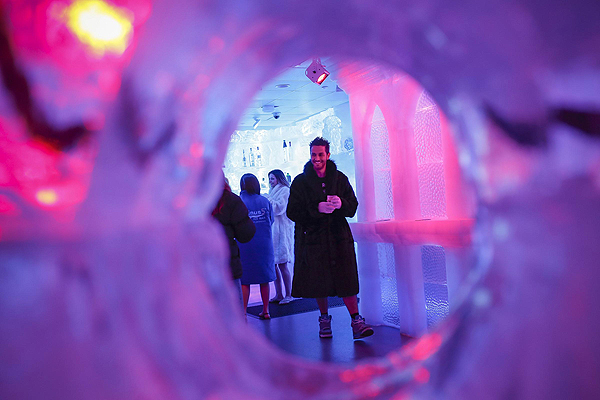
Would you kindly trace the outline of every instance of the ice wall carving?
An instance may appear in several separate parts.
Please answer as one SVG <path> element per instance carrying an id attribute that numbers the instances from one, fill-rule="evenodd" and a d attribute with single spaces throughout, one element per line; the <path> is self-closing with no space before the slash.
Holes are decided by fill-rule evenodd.
<path id="1" fill-rule="evenodd" d="M 373 157 L 374 190 L 377 195 L 375 198 L 376 206 L 375 217 L 377 220 L 394 219 L 390 156 L 389 139 L 388 131 L 383 115 L 377 106 L 374 112 L 370 138 Z"/>
<path id="2" fill-rule="evenodd" d="M 389 243 L 377 243 L 377 252 L 381 283 L 381 292 L 383 321 L 387 324 L 395 326 L 399 326 L 400 322 L 399 317 L 399 309 L 397 289 L 396 264 L 395 262 L 393 245 Z"/>
<path id="3" fill-rule="evenodd" d="M 446 207 L 443 151 L 440 120 L 438 107 L 428 93 L 424 91 L 420 97 L 417 104 L 414 125 L 415 144 L 419 182 L 419 189 L 422 218 L 446 218 Z"/>
<path id="4" fill-rule="evenodd" d="M 449 306 L 448 291 L 446 275 L 446 255 L 443 247 L 439 246 L 422 246 L 421 250 L 421 254 L 423 269 L 423 277 L 425 293 L 425 303 L 427 311 L 427 323 L 428 327 L 434 326 L 447 318 L 449 314 Z"/>
<path id="5" fill-rule="evenodd" d="M 90 139 L 65 152 L 48 149 L 25 125 L 5 81 L 0 98 L 1 149 L 0 282 L 0 398 L 32 398 L 318 398 L 598 398 L 600 315 L 594 310 L 600 282 L 598 139 L 556 121 L 547 111 L 550 106 L 597 110 L 600 106 L 598 2 L 579 0 L 569 2 L 489 1 L 475 4 L 437 1 L 382 1 L 375 7 L 367 1 L 304 2 L 116 0 L 110 3 L 131 10 L 135 20 L 132 42 L 122 56 L 90 57 L 85 44 L 79 43 L 50 9 L 54 1 L 3 1 L 2 6 L 10 21 L 3 33 L 30 84 L 33 101 L 53 126 L 77 126 L 87 121 L 96 129 Z M 483 217 L 476 236 L 491 248 L 479 259 L 490 268 L 475 271 L 476 285 L 444 326 L 385 358 L 346 368 L 309 364 L 284 356 L 246 328 L 235 310 L 224 270 L 225 247 L 214 224 L 206 218 L 220 190 L 219 171 L 237 118 L 257 89 L 274 74 L 316 54 L 373 60 L 407 72 L 424 85 L 457 128 L 460 163 L 478 184 Z M 28 187 L 13 178 L 20 165 L 37 162 L 49 154 L 56 171 L 42 179 L 30 201 Z M 60 182 L 73 168 L 91 179 L 77 197 L 49 191 L 45 184 Z M 540 135 L 546 147 L 523 148 L 507 137 L 506 126 L 513 138 Z M 492 123 L 483 110 L 494 110 L 501 118 Z M 90 149 L 88 162 L 71 158 Z M 63 199 L 76 199 L 67 208 L 58 207 Z M 590 149 L 582 158 L 576 147 Z M 364 143 L 354 137 L 356 152 Z"/>

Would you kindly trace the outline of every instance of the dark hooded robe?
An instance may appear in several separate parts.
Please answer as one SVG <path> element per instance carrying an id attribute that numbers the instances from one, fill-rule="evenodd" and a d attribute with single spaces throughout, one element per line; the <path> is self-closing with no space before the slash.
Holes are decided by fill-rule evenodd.
<path id="1" fill-rule="evenodd" d="M 354 216 L 359 204 L 347 177 L 339 171 L 333 161 L 327 160 L 326 175 L 323 179 L 318 177 L 310 160 L 304 167 L 304 172 L 296 177 L 291 185 L 287 211 L 288 218 L 295 222 L 295 258 L 292 297 L 321 298 L 331 296 L 347 297 L 358 294 L 359 288 L 357 266 L 353 236 L 346 218 Z M 338 195 L 343 205 L 330 214 L 320 213 L 318 209 L 318 203 L 327 201 L 327 195 Z"/>
<path id="2" fill-rule="evenodd" d="M 249 217 L 247 208 L 239 196 L 232 193 L 230 189 L 225 189 L 212 214 L 222 225 L 229 242 L 230 256 L 229 263 L 233 280 L 241 278 L 243 270 L 240 258 L 240 251 L 237 243 L 245 243 L 249 241 L 254 237 L 256 230 L 254 223 Z"/>

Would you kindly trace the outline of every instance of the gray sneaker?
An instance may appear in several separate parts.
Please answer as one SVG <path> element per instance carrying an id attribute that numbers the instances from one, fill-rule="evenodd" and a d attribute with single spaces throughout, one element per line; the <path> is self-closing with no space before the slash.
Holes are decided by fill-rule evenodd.
<path id="1" fill-rule="evenodd" d="M 353 319 L 351 323 L 353 334 L 354 339 L 359 339 L 373 335 L 374 331 L 370 325 L 366 324 L 365 320 L 362 316 L 358 315 L 357 317 Z"/>
<path id="2" fill-rule="evenodd" d="M 321 338 L 332 338 L 332 334 L 331 323 L 332 318 L 331 314 L 326 316 L 319 316 L 319 327 L 320 325 L 319 336 Z"/>

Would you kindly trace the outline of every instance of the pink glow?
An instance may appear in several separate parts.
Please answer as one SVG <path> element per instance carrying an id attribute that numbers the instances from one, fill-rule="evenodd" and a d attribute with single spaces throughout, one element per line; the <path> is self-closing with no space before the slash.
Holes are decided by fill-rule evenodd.
<path id="1" fill-rule="evenodd" d="M 460 219 L 458 220 L 420 221 L 381 221 L 376 224 L 364 223 L 351 223 L 353 235 L 357 241 L 376 242 L 387 242 L 405 245 L 418 245 L 428 243 L 433 243 L 448 247 L 457 247 L 470 246 L 472 239 L 472 230 L 474 227 L 474 219 Z"/>
<path id="2" fill-rule="evenodd" d="M 52 206 L 56 204 L 58 199 L 58 197 L 56 191 L 52 189 L 41 189 L 37 191 L 35 196 L 37 201 L 43 206 Z"/>
<path id="3" fill-rule="evenodd" d="M 6 215 L 9 216 L 17 216 L 19 215 L 21 211 L 16 204 L 7 197 L 3 195 L 0 195 L 0 214 Z"/>
<path id="4" fill-rule="evenodd" d="M 422 337 L 417 343 L 414 348 L 412 357 L 416 360 L 424 360 L 432 356 L 439 348 L 442 343 L 442 339 L 441 335 L 437 333 L 434 333 L 429 335 Z"/>
<path id="5" fill-rule="evenodd" d="M 416 371 L 414 375 L 416 382 L 423 384 L 428 382 L 430 378 L 430 373 L 426 368 L 422 367 Z"/>
<path id="6" fill-rule="evenodd" d="M 216 53 L 220 52 L 224 49 L 225 45 L 225 41 L 220 37 L 218 36 L 214 36 L 210 39 L 209 43 L 209 47 L 211 52 Z"/>
<path id="7" fill-rule="evenodd" d="M 200 158 L 202 155 L 204 151 L 204 149 L 201 143 L 193 143 L 190 147 L 190 154 L 195 158 Z"/>

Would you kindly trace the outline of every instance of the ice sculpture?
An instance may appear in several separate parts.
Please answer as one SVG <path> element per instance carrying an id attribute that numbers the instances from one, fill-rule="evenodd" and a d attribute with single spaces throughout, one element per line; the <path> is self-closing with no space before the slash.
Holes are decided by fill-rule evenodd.
<path id="1" fill-rule="evenodd" d="M 431 0 L 329 1 L 224 0 L 216 1 L 113 0 L 96 9 L 97 1 L 4 1 L 0 46 L 3 88 L 0 100 L 0 398 L 151 398 L 396 398 L 597 398 L 600 394 L 600 314 L 595 311 L 600 282 L 600 155 L 598 113 L 600 106 L 600 33 L 597 1 L 544 2 L 491 0 L 474 4 Z M 460 164 L 477 184 L 480 201 L 477 239 L 486 245 L 462 303 L 439 329 L 380 360 L 348 367 L 308 364 L 277 352 L 241 322 L 226 284 L 223 245 L 216 226 L 206 218 L 220 188 L 219 172 L 236 120 L 256 90 L 274 74 L 316 54 L 368 60 L 402 70 L 423 84 L 456 128 Z M 104 42 L 125 41 L 99 49 L 73 32 L 68 19 L 74 3 L 111 25 L 109 32 L 87 32 Z M 354 137 L 354 148 L 360 150 L 361 137 Z"/>

